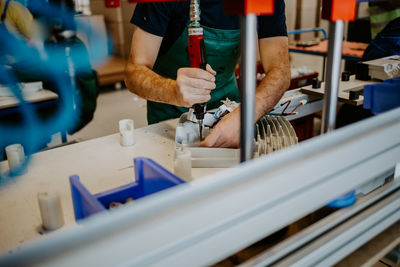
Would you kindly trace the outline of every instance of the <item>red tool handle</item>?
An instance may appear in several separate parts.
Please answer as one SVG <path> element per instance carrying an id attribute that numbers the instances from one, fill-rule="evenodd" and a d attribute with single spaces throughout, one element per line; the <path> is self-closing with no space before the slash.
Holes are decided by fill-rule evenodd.
<path id="1" fill-rule="evenodd" d="M 189 51 L 190 61 L 190 66 L 194 68 L 200 68 L 205 70 L 207 62 L 205 54 L 205 50 L 204 39 L 202 34 L 189 34 L 188 53 Z M 192 30 L 196 30 L 200 32 L 201 28 L 191 28 Z"/>
<path id="2" fill-rule="evenodd" d="M 105 0 L 105 4 L 106 8 L 113 8 L 120 7 L 121 3 L 121 1 L 119 0 Z"/>
<path id="3" fill-rule="evenodd" d="M 190 66 L 194 68 L 200 68 L 206 71 L 207 60 L 203 35 L 203 29 L 200 27 L 189 27 L 189 31 L 188 50 L 190 58 Z M 204 119 L 204 115 L 206 111 L 206 103 L 200 103 L 193 105 L 194 112 L 199 123 L 200 135 L 200 140 L 202 140 L 202 120 Z"/>

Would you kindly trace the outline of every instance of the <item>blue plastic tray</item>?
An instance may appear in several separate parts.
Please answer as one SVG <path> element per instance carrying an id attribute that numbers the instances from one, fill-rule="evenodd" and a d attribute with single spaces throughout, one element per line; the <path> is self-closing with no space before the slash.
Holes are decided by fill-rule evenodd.
<path id="1" fill-rule="evenodd" d="M 380 83 L 368 85 L 364 86 L 364 109 L 370 109 L 373 114 L 378 114 L 395 108 L 400 106 L 400 78 L 396 78 L 392 79 L 386 80 L 384 83 Z"/>
<path id="2" fill-rule="evenodd" d="M 117 188 L 93 195 L 92 195 L 80 181 L 78 175 L 70 176 L 70 181 L 73 204 L 74 208 L 75 218 L 78 221 L 88 217 L 96 213 L 107 210 L 111 202 L 119 202 L 124 203 L 127 198 L 132 198 L 135 200 L 143 197 L 163 190 L 185 182 L 149 158 L 136 158 L 134 161 L 136 181 Z"/>
<path id="3" fill-rule="evenodd" d="M 385 83 L 400 83 L 400 77 L 395 77 L 397 78 L 388 79 L 383 82 Z"/>

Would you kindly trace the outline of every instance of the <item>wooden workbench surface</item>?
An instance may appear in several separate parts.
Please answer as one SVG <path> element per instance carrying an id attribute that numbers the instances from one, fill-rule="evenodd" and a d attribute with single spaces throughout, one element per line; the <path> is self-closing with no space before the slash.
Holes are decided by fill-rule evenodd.
<path id="1" fill-rule="evenodd" d="M 138 157 L 149 157 L 167 169 L 173 171 L 175 129 L 177 124 L 177 120 L 172 120 L 134 130 L 136 145 L 129 147 L 122 147 L 119 142 L 119 134 L 115 134 L 34 154 L 28 167 L 28 171 L 25 175 L 14 178 L 12 182 L 0 187 L 0 255 L 6 252 L 10 253 L 22 244 L 42 237 L 38 232 L 41 222 L 37 194 L 44 191 L 51 192 L 57 192 L 61 195 L 62 207 L 64 212 L 65 228 L 75 225 L 69 181 L 69 176 L 75 174 L 79 175 L 82 183 L 94 194 L 129 183 L 134 179 L 133 158 Z M 193 169 L 192 174 L 195 179 L 202 177 L 220 170 L 221 169 Z M 7 162 L 3 160 L 0 164 L 2 172 L 8 170 Z"/>

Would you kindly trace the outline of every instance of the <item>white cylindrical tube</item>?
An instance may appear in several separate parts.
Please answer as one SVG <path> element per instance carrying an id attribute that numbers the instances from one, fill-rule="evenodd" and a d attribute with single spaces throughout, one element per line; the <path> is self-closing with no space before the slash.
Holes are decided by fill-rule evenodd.
<path id="1" fill-rule="evenodd" d="M 14 144 L 7 146 L 5 149 L 10 171 L 15 171 L 21 166 L 25 159 L 24 149 L 23 148 L 21 144 Z"/>
<path id="2" fill-rule="evenodd" d="M 64 225 L 64 220 L 60 197 L 59 194 L 55 193 L 42 192 L 38 194 L 38 199 L 41 216 L 42 220 L 43 228 L 47 230 L 55 230 L 59 228 Z"/>
<path id="3" fill-rule="evenodd" d="M 134 121 L 131 119 L 125 119 L 119 121 L 120 138 L 120 142 L 121 146 L 131 146 L 135 144 L 134 133 Z"/>
<path id="4" fill-rule="evenodd" d="M 174 171 L 175 175 L 176 175 L 181 178 L 188 181 L 192 180 L 191 167 L 192 169 L 191 158 L 191 152 L 188 150 L 180 150 L 182 151 L 177 150 L 175 154 Z"/>

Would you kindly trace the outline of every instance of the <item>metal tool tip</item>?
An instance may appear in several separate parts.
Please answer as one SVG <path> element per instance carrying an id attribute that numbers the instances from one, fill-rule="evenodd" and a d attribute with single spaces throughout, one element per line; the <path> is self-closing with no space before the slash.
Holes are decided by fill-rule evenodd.
<path id="1" fill-rule="evenodd" d="M 203 141 L 203 135 L 202 131 L 203 127 L 202 125 L 202 121 L 199 121 L 199 127 L 200 137 L 200 141 Z"/>

